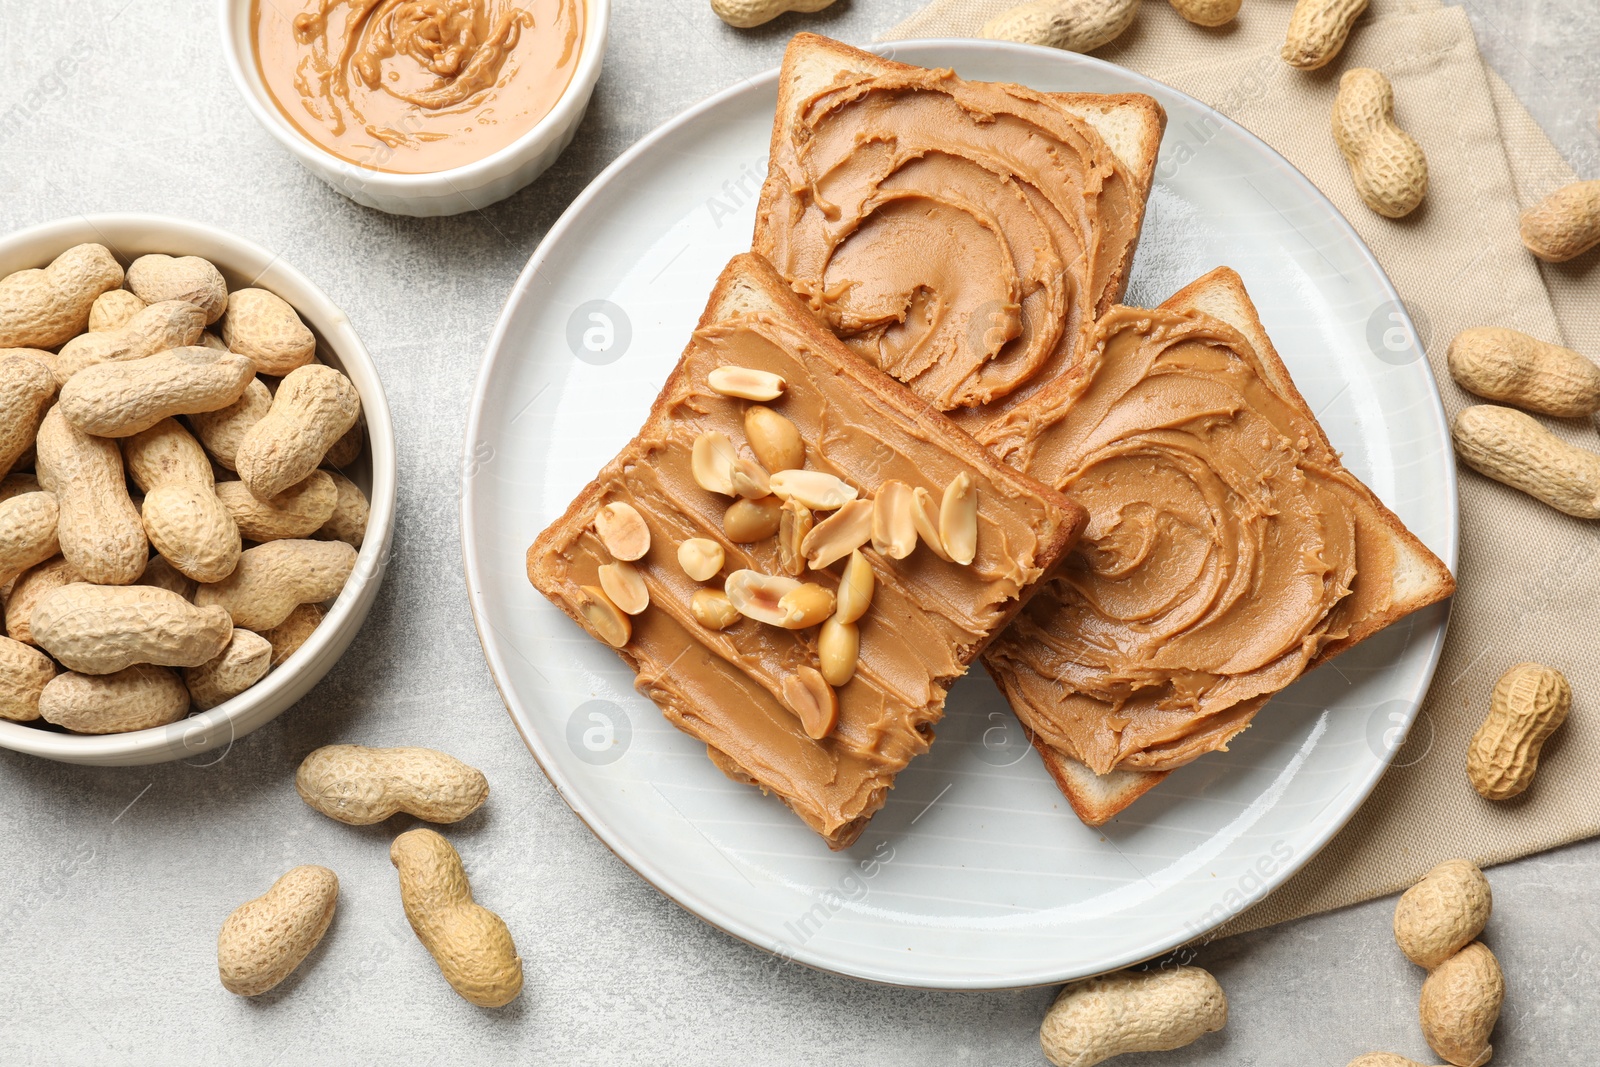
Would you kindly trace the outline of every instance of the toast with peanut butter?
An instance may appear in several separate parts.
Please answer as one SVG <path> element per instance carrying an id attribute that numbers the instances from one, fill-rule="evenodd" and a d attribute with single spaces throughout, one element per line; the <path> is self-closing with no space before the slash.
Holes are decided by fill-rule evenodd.
<path id="1" fill-rule="evenodd" d="M 1066 497 L 1001 463 L 902 385 L 861 361 L 828 332 L 763 259 L 745 253 L 726 267 L 692 338 L 639 433 L 528 550 L 530 582 L 592 635 L 613 646 L 637 674 L 636 684 L 674 726 L 706 744 L 712 763 L 730 777 L 776 795 L 836 850 L 851 845 L 885 802 L 897 774 L 930 745 L 948 688 L 1006 625 L 1076 540 L 1087 515 Z"/>
<path id="2" fill-rule="evenodd" d="M 1166 116 L 1157 101 L 1143 94 L 1044 93 L 1017 85 L 962 80 L 949 70 L 931 70 L 896 62 L 804 32 L 791 39 L 782 66 L 768 172 L 760 199 L 753 243 L 853 351 L 899 380 L 973 433 L 1059 375 L 1079 357 L 1099 315 L 1121 300 L 1141 226 Z"/>
<path id="3" fill-rule="evenodd" d="M 1085 505 L 1090 523 L 1071 558 L 983 658 L 1025 726 L 1053 777 L 1085 823 L 1101 825 L 1179 767 L 1210 751 L 1223 750 L 1277 692 L 1314 667 L 1455 590 L 1451 572 L 1342 463 L 1273 347 L 1238 274 L 1220 267 L 1152 310 L 1116 307 L 1100 319 L 1085 359 L 1057 382 L 979 435 L 996 454 Z"/>

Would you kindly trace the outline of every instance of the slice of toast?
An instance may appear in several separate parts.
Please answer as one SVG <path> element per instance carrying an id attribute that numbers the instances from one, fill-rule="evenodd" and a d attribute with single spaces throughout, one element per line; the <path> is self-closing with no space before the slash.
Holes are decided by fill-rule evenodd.
<path id="1" fill-rule="evenodd" d="M 1142 94 L 1039 93 L 1021 86 L 964 81 L 953 74 L 897 63 L 817 35 L 801 33 L 789 42 L 780 76 L 779 98 L 753 243 L 859 355 L 900 379 L 972 432 L 1071 366 L 1096 318 L 1122 298 L 1139 234 L 1166 116 L 1157 101 Z"/>
<path id="2" fill-rule="evenodd" d="M 1408 614 L 1452 595 L 1455 583 L 1447 568 L 1362 484 L 1350 478 L 1357 490 L 1351 494 L 1357 526 L 1383 542 L 1388 554 L 1390 587 L 1375 597 L 1372 590 L 1361 591 L 1366 609 L 1345 621 L 1346 631 L 1326 641 L 1304 667 L 1314 668 Z M 1272 390 L 1308 416 L 1312 414 L 1271 342 L 1237 273 L 1225 267 L 1212 271 L 1162 303 L 1161 310 L 1221 320 L 1242 335 L 1258 356 L 1261 375 Z M 1080 818 L 1089 825 L 1100 826 L 1126 808 L 1194 754 L 1156 770 L 1122 765 L 1099 775 L 1071 752 L 1049 742 L 1036 730 L 1029 734 L 1051 775 Z M 1025 722 L 1046 710 L 1028 702 L 1028 686 L 1011 651 L 998 646 L 984 661 Z M 1227 739 L 1244 729 L 1271 693 L 1235 705 L 1211 727 L 1204 748 L 1225 749 Z M 1312 454 L 1337 457 L 1320 425 L 1310 418 L 1319 439 L 1311 445 Z M 1360 587 L 1359 570 L 1351 588 Z"/>
<path id="3" fill-rule="evenodd" d="M 822 326 L 764 260 L 749 253 L 731 260 L 712 293 L 700 324 L 639 433 L 528 550 L 530 582 L 593 635 L 610 641 L 637 674 L 636 687 L 659 705 L 670 723 L 706 744 L 710 761 L 731 778 L 776 794 L 835 850 L 852 844 L 884 802 L 898 772 L 930 745 L 947 689 L 1006 624 L 1074 543 L 1087 516 L 1074 502 L 1001 463 L 903 386 L 857 359 Z M 856 624 L 860 658 L 853 675 L 820 695 L 837 699 L 837 725 L 818 739 L 803 721 L 803 676 L 822 683 L 818 628 L 787 629 L 746 616 L 716 630 L 690 607 L 695 594 L 721 590 L 730 573 L 747 570 L 787 579 L 791 573 L 775 535 L 733 541 L 725 521 L 733 498 L 703 487 L 720 472 L 712 449 L 694 459 L 704 435 L 722 433 L 739 449 L 750 425 L 771 425 L 773 411 L 790 421 L 800 437 L 806 469 L 833 474 L 869 500 L 892 481 L 929 490 L 937 502 L 946 484 L 966 476 L 977 490 L 978 531 L 975 561 L 963 567 L 923 545 L 905 554 L 886 542 L 883 554 L 868 542 L 859 552 L 875 577 L 868 609 Z M 651 534 L 645 554 L 634 563 L 649 602 L 623 626 L 610 615 L 600 569 L 614 562 L 594 523 L 600 508 L 619 503 L 634 507 Z M 732 366 L 775 374 L 787 385 L 747 424 L 753 404 L 712 388 L 711 371 Z M 688 538 L 710 539 L 725 558 L 720 571 L 704 583 L 691 579 L 676 553 Z M 828 566 L 801 570 L 797 578 L 836 595 L 847 556 Z M 818 506 L 816 533 L 829 519 Z"/>

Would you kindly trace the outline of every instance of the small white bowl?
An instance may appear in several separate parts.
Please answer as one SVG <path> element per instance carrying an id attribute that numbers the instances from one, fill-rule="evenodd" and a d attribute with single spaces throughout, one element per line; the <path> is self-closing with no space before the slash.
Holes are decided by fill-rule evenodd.
<path id="1" fill-rule="evenodd" d="M 395 503 L 395 446 L 390 413 L 377 370 L 346 316 L 316 285 L 268 250 L 218 229 L 193 222 L 152 215 L 114 214 L 65 219 L 0 237 L 0 277 L 22 269 L 43 266 L 61 252 L 79 243 L 94 242 L 107 246 L 124 265 L 146 252 L 201 256 L 216 265 L 232 289 L 249 285 L 268 289 L 289 302 L 318 337 L 318 358 L 344 372 L 359 390 L 367 435 L 361 458 L 345 473 L 367 493 L 371 504 L 370 522 L 351 577 L 312 636 L 284 663 L 243 694 L 215 708 L 162 727 L 109 735 L 78 735 L 30 724 L 0 720 L 0 746 L 65 762 L 93 765 L 132 766 L 191 757 L 229 744 L 270 721 L 299 700 L 331 669 L 355 636 L 376 598 L 390 555 Z"/>
<path id="2" fill-rule="evenodd" d="M 284 145 L 306 169 L 355 202 L 387 213 L 416 216 L 445 216 L 483 208 L 513 194 L 541 175 L 570 143 L 582 119 L 600 72 L 609 22 L 610 0 L 583 0 L 586 21 L 581 49 L 570 83 L 549 113 L 513 143 L 481 160 L 449 170 L 418 174 L 389 173 L 362 167 L 336 157 L 308 139 L 286 120 L 264 86 L 255 59 L 249 0 L 220 0 L 220 21 L 223 50 L 235 82 L 256 120 Z"/>

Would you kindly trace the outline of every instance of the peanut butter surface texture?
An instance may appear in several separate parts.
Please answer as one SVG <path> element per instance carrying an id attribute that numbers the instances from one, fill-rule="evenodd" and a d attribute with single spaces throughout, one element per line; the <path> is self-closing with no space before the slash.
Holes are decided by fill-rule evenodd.
<path id="1" fill-rule="evenodd" d="M 1026 722 L 1045 741 L 1103 774 L 1113 769 L 1169 770 L 1227 744 L 1271 696 L 1298 677 L 1323 648 L 1349 634 L 1349 619 L 1387 610 L 1396 562 L 1387 532 L 1356 521 L 1364 490 L 1342 466 L 1302 404 L 1273 390 L 1250 343 L 1230 326 L 1206 316 L 1117 307 L 1101 320 L 1084 362 L 1054 387 L 1009 413 L 981 436 L 996 453 L 1042 481 L 1060 487 L 1090 511 L 1090 525 L 1065 566 L 984 658 Z"/>
<path id="2" fill-rule="evenodd" d="M 252 15 L 257 65 L 268 92 L 289 122 L 314 143 L 341 159 L 384 172 L 425 173 L 455 168 L 492 155 L 528 131 L 551 110 L 571 79 L 583 38 L 583 0 L 255 0 Z"/>
<path id="3" fill-rule="evenodd" d="M 971 432 L 1072 364 L 1086 339 L 1125 247 L 1135 238 L 1140 205 L 1134 181 L 1092 127 L 1044 94 L 1016 85 L 964 81 L 949 71 L 909 68 L 875 76 L 844 76 L 830 88 L 803 101 L 791 137 L 775 136 L 756 245 L 856 353 L 903 382 Z"/>
<path id="4" fill-rule="evenodd" d="M 939 416 L 887 380 L 870 387 L 853 377 L 851 357 L 829 339 L 826 353 L 787 323 L 763 314 L 746 313 L 701 327 L 638 437 L 605 468 L 564 519 L 543 533 L 528 554 L 530 576 L 541 591 L 573 615 L 578 592 L 610 558 L 591 527 L 580 527 L 595 510 L 614 501 L 632 505 L 650 526 L 650 549 L 637 565 L 650 591 L 650 607 L 632 619 L 632 638 L 618 651 L 637 671 L 637 688 L 655 701 L 672 724 L 707 744 L 712 760 L 731 776 L 777 794 L 834 848 L 847 846 L 882 805 L 897 773 L 929 746 L 948 688 L 1075 536 L 1084 516 L 1070 502 L 1001 466 Z M 741 569 L 784 575 L 777 536 L 747 544 L 730 541 L 722 523 L 731 499 L 697 485 L 691 467 L 693 444 L 701 433 L 724 432 L 748 456 L 743 415 L 752 402 L 716 394 L 706 385 L 710 371 L 726 364 L 774 373 L 788 384 L 782 398 L 769 403 L 801 431 L 807 469 L 836 475 L 868 496 L 892 478 L 937 492 L 963 472 L 974 481 L 979 501 L 978 551 L 970 567 L 942 560 L 924 545 L 902 560 L 864 549 L 877 589 L 860 624 L 860 657 L 854 676 L 838 688 L 839 718 L 832 735 L 813 740 L 787 701 L 784 683 L 818 662 L 817 628 L 787 630 L 742 617 L 722 631 L 698 623 L 690 605 L 698 589 L 721 589 L 726 575 Z M 722 570 L 703 583 L 688 577 L 678 559 L 677 547 L 690 538 L 705 538 L 723 549 Z M 837 591 L 844 560 L 802 578 Z"/>

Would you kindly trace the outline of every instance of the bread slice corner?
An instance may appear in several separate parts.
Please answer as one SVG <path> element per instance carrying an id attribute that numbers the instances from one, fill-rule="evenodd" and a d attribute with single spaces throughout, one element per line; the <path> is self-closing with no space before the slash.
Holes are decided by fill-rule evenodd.
<path id="1" fill-rule="evenodd" d="M 1080 820 L 1090 827 L 1101 827 L 1158 784 L 1171 772 L 1116 769 L 1105 775 L 1097 775 L 1086 765 L 1053 748 L 1035 735 L 1034 745 L 1046 769 Z"/>
<path id="2" fill-rule="evenodd" d="M 766 260 L 757 254 L 747 252 L 737 254 L 729 261 L 703 314 L 700 325 L 706 326 L 738 314 L 767 312 L 792 317 L 812 335 L 824 332 L 808 313 L 799 316 L 786 284 Z"/>

